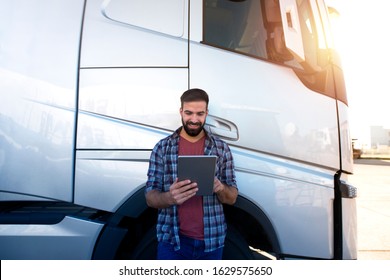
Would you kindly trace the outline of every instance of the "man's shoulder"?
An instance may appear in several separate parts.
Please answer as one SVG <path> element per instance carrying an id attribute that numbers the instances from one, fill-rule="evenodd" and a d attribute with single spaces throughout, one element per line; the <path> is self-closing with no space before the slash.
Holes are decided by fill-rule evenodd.
<path id="1" fill-rule="evenodd" d="M 213 134 L 211 134 L 210 137 L 214 141 L 218 143 L 228 144 L 224 141 L 224 140 L 220 138 L 220 137 Z"/>
<path id="2" fill-rule="evenodd" d="M 210 140 L 216 143 L 225 144 L 227 145 L 227 143 L 218 136 L 212 133 L 210 130 L 206 129 L 205 130 L 206 134 Z"/>
<path id="3" fill-rule="evenodd" d="M 168 145 L 175 144 L 178 139 L 178 135 L 177 131 L 176 131 L 171 134 L 161 139 L 156 143 L 156 147 L 163 147 Z"/>
<path id="4" fill-rule="evenodd" d="M 207 133 L 207 134 L 211 142 L 213 142 L 215 146 L 219 149 L 229 150 L 229 146 L 226 141 L 217 136 L 210 132 Z"/>

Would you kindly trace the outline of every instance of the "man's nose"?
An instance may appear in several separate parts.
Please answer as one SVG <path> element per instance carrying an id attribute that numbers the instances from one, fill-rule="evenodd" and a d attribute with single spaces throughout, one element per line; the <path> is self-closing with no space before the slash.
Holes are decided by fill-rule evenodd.
<path id="1" fill-rule="evenodd" d="M 190 117 L 190 121 L 194 123 L 200 122 L 199 121 L 199 117 L 195 114 L 194 114 Z"/>

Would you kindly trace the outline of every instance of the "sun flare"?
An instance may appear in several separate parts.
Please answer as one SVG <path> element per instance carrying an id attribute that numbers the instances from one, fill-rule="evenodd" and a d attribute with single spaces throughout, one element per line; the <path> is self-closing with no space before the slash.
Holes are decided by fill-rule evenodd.
<path id="1" fill-rule="evenodd" d="M 389 108 L 390 100 L 390 90 L 388 74 L 388 66 L 390 63 L 390 53 L 386 50 L 390 49 L 390 38 L 387 30 L 390 25 L 390 17 L 387 15 L 390 7 L 390 1 L 378 0 L 365 1 L 361 0 L 327 0 L 327 4 L 338 11 L 338 15 L 331 13 L 331 22 L 335 48 L 337 49 L 340 54 L 344 71 L 347 89 L 350 111 L 351 130 L 353 138 L 357 138 L 365 142 L 369 142 L 369 126 L 376 125 L 390 127 L 390 112 Z"/>

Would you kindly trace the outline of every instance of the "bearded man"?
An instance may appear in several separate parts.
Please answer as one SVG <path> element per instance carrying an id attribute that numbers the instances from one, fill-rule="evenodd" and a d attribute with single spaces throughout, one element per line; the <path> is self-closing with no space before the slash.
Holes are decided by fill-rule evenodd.
<path id="1" fill-rule="evenodd" d="M 158 247 L 157 252 L 157 259 L 166 259 L 170 260 L 183 259 L 222 259 L 224 244 L 227 228 L 222 204 L 234 204 L 238 195 L 233 158 L 230 149 L 226 143 L 206 130 L 204 126 L 208 113 L 209 96 L 203 89 L 194 88 L 186 91 L 182 94 L 180 111 L 182 126 L 169 136 L 159 141 L 154 148 L 150 158 L 145 195 L 148 206 L 158 209 L 157 232 Z M 177 177 L 178 155 L 213 155 L 217 156 L 216 172 L 214 182 L 213 195 L 207 196 L 197 196 L 198 187 L 196 182 L 188 180 L 179 181 Z"/>

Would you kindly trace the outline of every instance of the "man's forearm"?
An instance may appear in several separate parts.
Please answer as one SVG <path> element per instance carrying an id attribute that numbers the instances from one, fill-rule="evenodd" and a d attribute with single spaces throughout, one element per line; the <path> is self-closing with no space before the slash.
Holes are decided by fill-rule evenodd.
<path id="1" fill-rule="evenodd" d="M 146 193 L 146 201 L 148 206 L 154 208 L 159 209 L 166 208 L 172 205 L 170 202 L 169 196 L 169 192 L 161 192 L 157 190 L 152 190 Z"/>
<path id="2" fill-rule="evenodd" d="M 218 198 L 221 203 L 232 205 L 235 203 L 238 195 L 238 191 L 236 187 L 229 186 L 224 184 L 224 188 L 222 191 L 218 192 L 217 193 Z"/>

